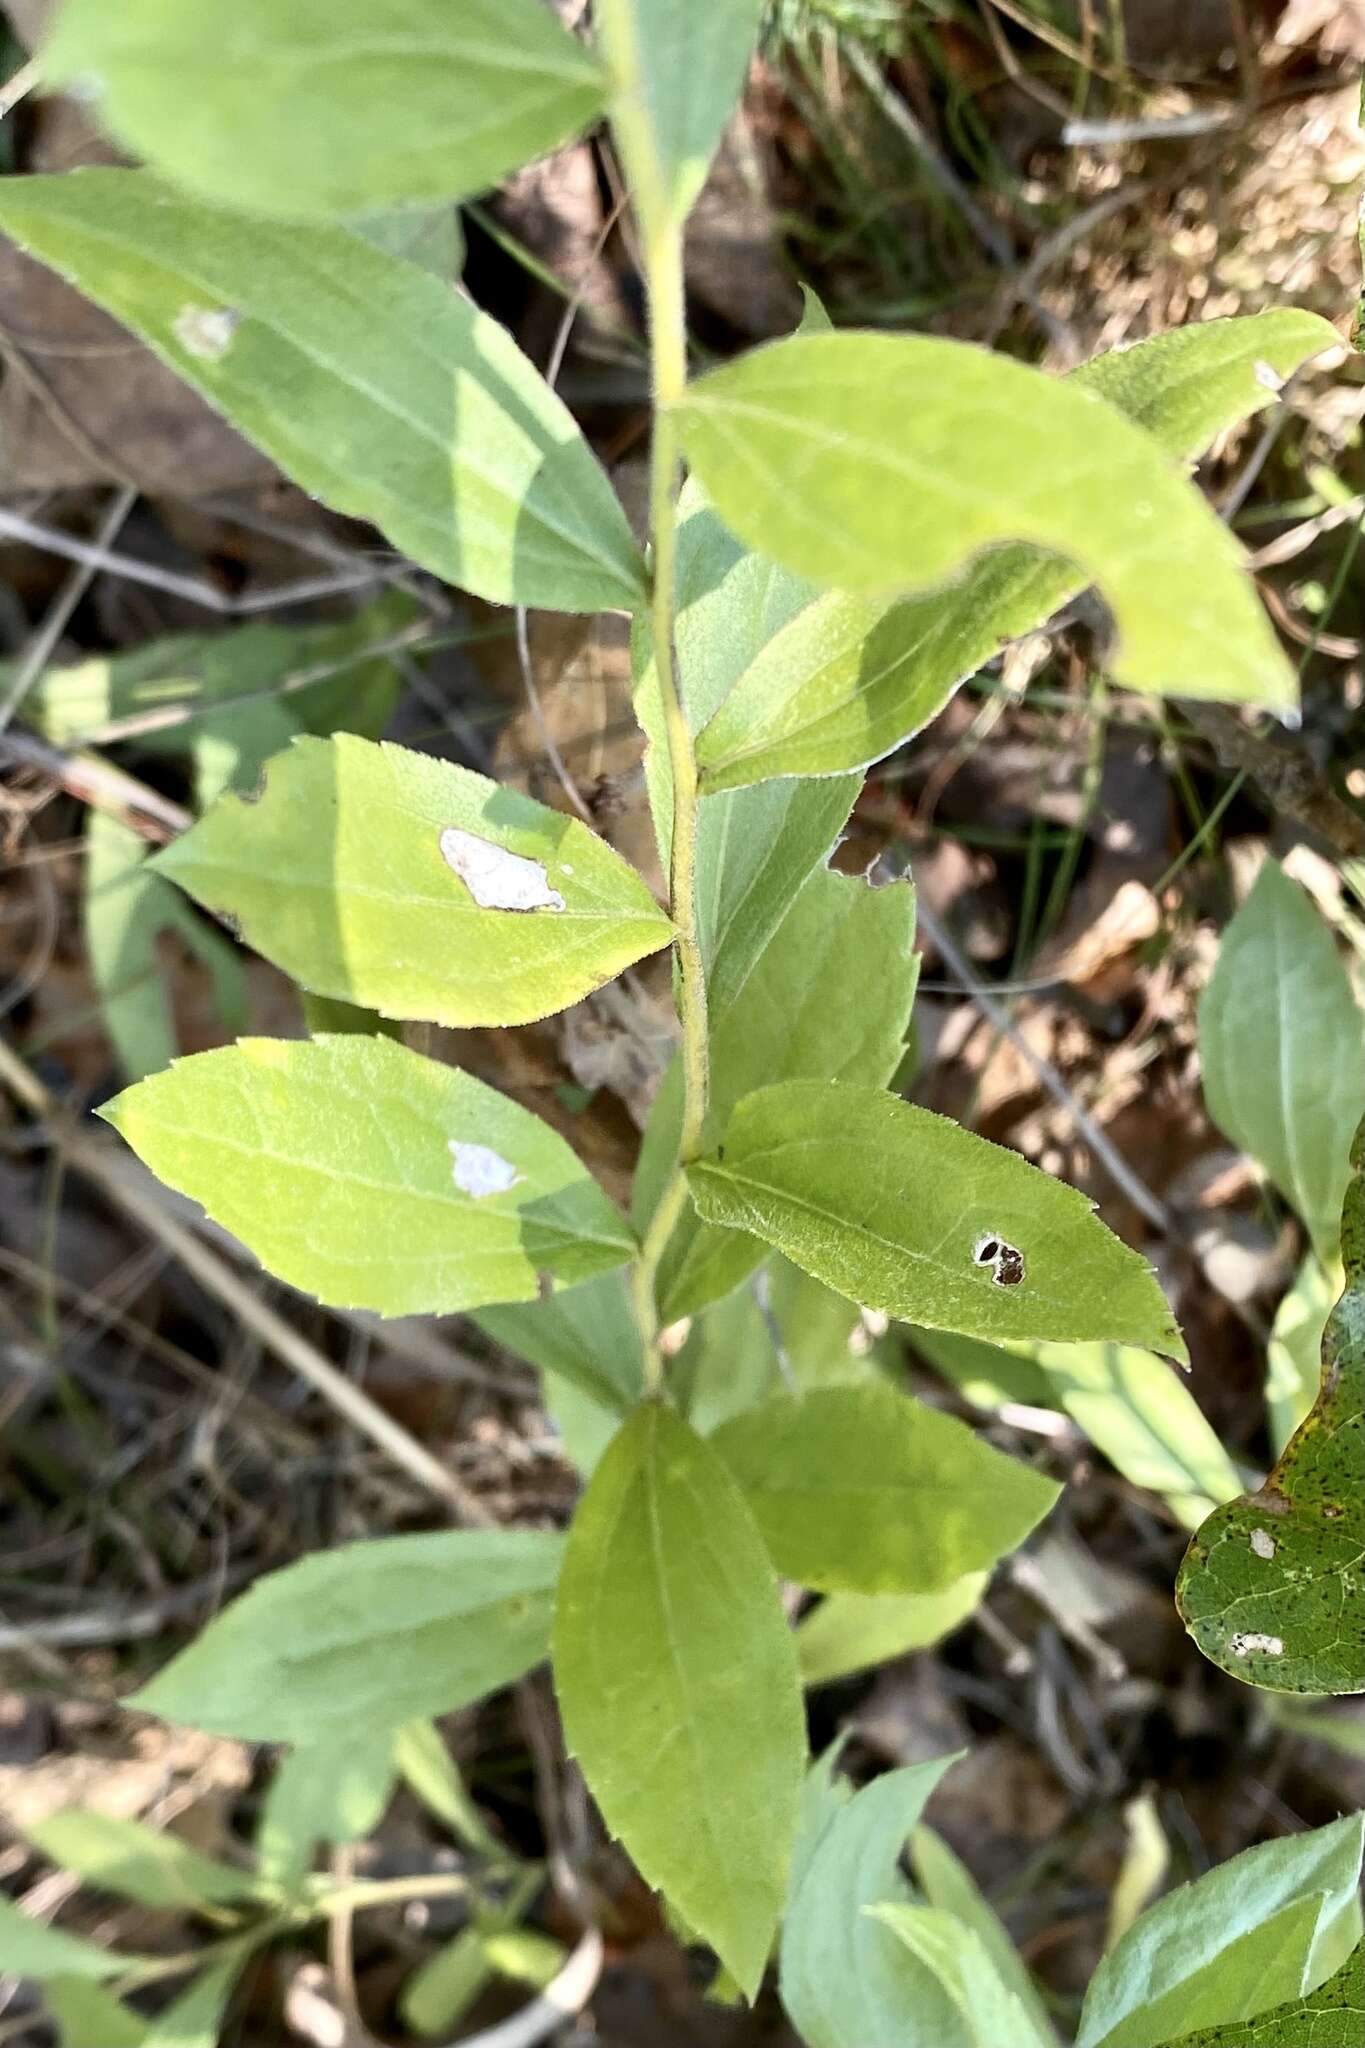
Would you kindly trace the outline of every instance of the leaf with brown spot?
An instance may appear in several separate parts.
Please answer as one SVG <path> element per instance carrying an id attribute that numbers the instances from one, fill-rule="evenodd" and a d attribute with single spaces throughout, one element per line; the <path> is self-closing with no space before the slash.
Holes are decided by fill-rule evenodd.
<path id="1" fill-rule="evenodd" d="M 1363 1122 L 1354 1141 L 1342 1223 L 1345 1288 L 1323 1332 L 1321 1385 L 1317 1400 L 1259 1492 L 1229 1502 L 1205 1521 L 1187 1550 L 1177 1583 L 1177 1602 L 1186 1626 L 1206 1656 L 1232 1675 L 1258 1687 L 1283 1692 L 1337 1695 L 1365 1692 L 1365 1129 Z"/>

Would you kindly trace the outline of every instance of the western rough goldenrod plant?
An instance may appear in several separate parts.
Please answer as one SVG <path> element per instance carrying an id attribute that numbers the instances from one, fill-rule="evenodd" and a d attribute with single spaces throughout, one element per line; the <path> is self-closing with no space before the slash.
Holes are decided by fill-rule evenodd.
<path id="1" fill-rule="evenodd" d="M 610 1830 L 749 1997 L 780 1935 L 783 1996 L 811 2048 L 1051 2041 L 1048 2015 L 971 1882 L 923 1837 L 913 1895 L 894 1866 L 939 1766 L 894 1773 L 851 1798 L 807 1761 L 802 1672 L 845 1653 L 789 1627 L 778 1577 L 912 1628 L 945 1628 L 1054 1502 L 1056 1486 L 848 1356 L 802 1342 L 841 1301 L 987 1345 L 1118 1345 L 1183 1361 L 1185 1347 L 1152 1273 L 1072 1189 L 894 1093 L 915 990 L 911 885 L 872 888 L 827 867 L 866 768 L 932 719 L 963 680 L 1093 582 L 1114 613 L 1113 675 L 1128 687 L 1289 710 L 1296 684 L 1231 538 L 1188 478 L 1191 459 L 1337 336 L 1319 318 L 1287 309 L 1170 333 L 1055 378 L 978 348 L 921 336 L 832 330 L 813 303 L 800 331 L 695 378 L 689 374 L 682 231 L 749 64 L 761 0 L 596 0 L 591 38 L 571 36 L 539 0 L 68 0 L 44 58 L 151 167 L 3 179 L 0 226 L 126 324 L 303 487 L 448 583 L 503 605 L 628 614 L 666 903 L 588 827 L 462 768 L 343 730 L 303 734 L 268 762 L 258 795 L 221 794 L 151 866 L 318 997 L 369 1011 L 375 1028 L 238 1044 L 179 1061 L 131 1086 L 104 1113 L 137 1153 L 293 1285 L 336 1307 L 469 1314 L 571 1387 L 593 1417 L 587 1485 L 568 1531 L 467 1529 L 347 1547 L 273 1575 L 231 1606 L 136 1699 L 165 1717 L 291 1748 L 252 1876 L 71 1825 L 44 1845 L 94 1882 L 239 1914 L 180 2007 L 178 2038 L 211 2040 L 241 1958 L 271 1931 L 358 1901 L 306 1876 L 312 1841 L 370 1825 L 400 1768 L 470 1827 L 432 1749 L 430 1722 L 550 1657 L 567 1738 Z M 375 219 L 451 204 L 605 117 L 627 176 L 647 295 L 654 411 L 646 549 L 569 412 L 504 330 L 448 284 L 397 254 Z M 1220 1871 L 1140 1921 L 1099 1970 L 1081 2031 L 1085 2048 L 1141 2048 L 1178 2032 L 1233 2043 L 1241 2020 L 1346 1985 L 1361 1828 L 1344 1821 Z M 557 1012 L 665 948 L 672 953 L 680 1048 L 647 1130 L 629 1218 L 548 1125 L 477 1078 L 405 1048 L 380 1020 L 510 1027 Z M 77 2025 L 125 2026 L 96 1978 L 147 1981 L 148 1967 L 3 1918 L 0 1964 L 55 1978 Z M 792 1376 L 726 1374 L 736 1291 L 763 1263 Z M 688 1315 L 711 1354 L 671 1361 L 660 1332 Z M 1235 1946 L 1273 1920 L 1264 1969 Z M 476 1907 L 487 1962 L 499 1897 Z"/>

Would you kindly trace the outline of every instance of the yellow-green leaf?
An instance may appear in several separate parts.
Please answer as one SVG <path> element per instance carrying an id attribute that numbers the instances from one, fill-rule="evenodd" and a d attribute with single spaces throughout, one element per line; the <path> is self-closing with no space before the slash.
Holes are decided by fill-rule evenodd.
<path id="1" fill-rule="evenodd" d="M 302 737 L 270 764 L 260 797 L 222 796 L 201 821 L 157 856 L 155 866 L 208 908 L 233 920 L 243 937 L 307 989 L 397 1017 L 463 1026 L 527 1022 L 568 1006 L 670 941 L 672 925 L 634 869 L 583 824 L 471 771 L 403 748 L 340 734 L 331 740 Z"/>
<path id="2" fill-rule="evenodd" d="M 357 1542 L 316 1554 L 264 1577 L 223 1611 L 132 1700 L 138 1708 L 170 1721 L 247 1740 L 311 1744 L 380 1741 L 387 1775 L 392 1778 L 392 1742 L 383 1734 L 416 1717 L 446 1713 L 520 1677 L 545 1655 L 563 1540 L 546 1531 L 469 1529 Z"/>
<path id="3" fill-rule="evenodd" d="M 835 1593 L 826 1597 L 797 1625 L 796 1640 L 802 1681 L 807 1687 L 827 1683 L 935 1643 L 965 1621 L 978 1606 L 987 1583 L 987 1573 L 972 1573 L 935 1594 L 879 1594 Z"/>
<path id="4" fill-rule="evenodd" d="M 922 1325 L 993 1338 L 1103 1339 L 1135 1343 L 1183 1360 L 1186 1348 L 1149 1266 L 1102 1225 L 1084 1195 L 942 1117 L 876 1089 L 849 1084 L 793 1082 L 759 1090 L 738 1104 L 719 1147 L 687 1170 L 695 1202 L 704 1219 L 753 1232 L 819 1279 L 865 1305 Z"/>
<path id="5" fill-rule="evenodd" d="M 251 212 L 292 216 L 345 213 L 475 193 L 567 138 L 598 115 L 604 98 L 604 76 L 588 50 L 563 29 L 541 0 L 252 0 L 179 0 L 169 9 L 158 0 L 67 0 L 45 54 L 45 74 L 58 82 L 80 81 L 114 135 L 178 183 Z"/>
<path id="6" fill-rule="evenodd" d="M 1285 706 L 1294 702 L 1293 673 L 1243 571 L 1241 549 L 1155 440 L 1093 391 L 964 344 L 918 336 L 833 332 L 783 339 L 708 374 L 690 387 L 678 410 L 685 451 L 722 516 L 744 540 L 819 584 L 874 596 L 930 587 L 999 542 L 1028 541 L 1065 557 L 1110 601 L 1120 634 L 1112 665 L 1119 680 L 1138 688 Z"/>
<path id="7" fill-rule="evenodd" d="M 818 1591 L 938 1593 L 1016 1548 L 1057 1501 L 1060 1486 L 981 1441 L 968 1426 L 876 1380 L 774 1397 L 722 1424 L 711 1439 L 745 1494 L 780 1574 Z"/>
<path id="8" fill-rule="evenodd" d="M 647 1882 L 661 1889 L 752 1998 L 761 1977 L 783 1900 L 799 1802 L 805 1741 L 795 1654 L 771 1564 L 742 1496 L 718 1454 L 669 1408 L 648 1402 L 627 1421 L 599 1463 L 572 1524 L 560 1584 L 553 1648 L 555 1680 L 570 1751 L 578 1758 L 609 1830 L 622 1840 Z"/>
<path id="9" fill-rule="evenodd" d="M 337 225 L 274 223 L 189 199 L 143 171 L 83 169 L 64 175 L 5 178 L 0 184 L 0 229 L 120 320 L 307 491 L 335 510 L 376 524 L 396 548 L 430 571 L 489 600 L 576 611 L 635 606 L 644 593 L 643 565 L 618 500 L 565 407 L 501 327 L 436 278 Z"/>
<path id="10" fill-rule="evenodd" d="M 389 1315 L 467 1310 L 491 1302 L 535 1299 L 544 1284 L 572 1284 L 627 1261 L 635 1248 L 628 1225 L 562 1138 L 528 1111 L 473 1077 L 377 1036 L 346 1035 L 302 1041 L 251 1039 L 182 1060 L 122 1093 L 100 1111 L 161 1179 L 198 1202 L 280 1277 L 332 1306 L 368 1308 Z"/>
<path id="11" fill-rule="evenodd" d="M 822 867 L 811 873 L 732 1001 L 711 1019 L 710 1093 L 705 1143 L 717 1142 L 736 1103 L 755 1088 L 776 1080 L 850 1080 L 882 1085 L 891 1079 L 903 1056 L 918 973 L 914 889 L 904 882 L 878 888 Z M 661 1317 L 667 1322 L 688 1315 L 732 1290 L 760 1261 L 764 1247 L 753 1237 L 704 1223 L 689 1208 L 679 1220 L 660 1261 L 656 1284 Z M 681 1069 L 677 1062 L 668 1070 L 651 1110 L 637 1169 L 633 1210 L 642 1230 L 677 1159 L 682 1114 Z"/>
<path id="12" fill-rule="evenodd" d="M 755 658 L 697 740 L 703 790 L 735 789 L 774 775 L 823 774 L 867 765 L 900 744 L 935 716 L 958 686 L 1013 638 L 1042 626 L 1081 587 L 1071 562 L 1015 542 L 978 560 L 958 580 L 925 595 L 891 604 L 832 593 L 806 607 Z M 1338 337 L 1328 322 L 1310 313 L 1279 307 L 1252 317 L 1201 322 L 1108 353 L 1074 370 L 1069 380 L 1097 394 L 1147 431 L 1171 458 L 1192 459 L 1226 428 L 1272 404 L 1280 381 Z"/>

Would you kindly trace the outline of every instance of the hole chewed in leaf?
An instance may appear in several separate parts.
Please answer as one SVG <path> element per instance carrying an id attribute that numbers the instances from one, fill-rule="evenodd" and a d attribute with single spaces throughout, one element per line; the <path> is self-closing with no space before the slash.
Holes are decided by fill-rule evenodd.
<path id="1" fill-rule="evenodd" d="M 997 1233 L 984 1233 L 975 1243 L 972 1256 L 975 1263 L 992 1268 L 992 1280 L 994 1285 L 1007 1288 L 1020 1285 L 1027 1275 L 1023 1253 Z"/>
<path id="2" fill-rule="evenodd" d="M 458 827 L 448 827 L 440 835 L 440 851 L 447 864 L 466 885 L 479 908 L 528 913 L 542 909 L 560 912 L 566 908 L 563 896 L 549 886 L 545 865 L 533 859 L 519 855 Z"/>
<path id="3" fill-rule="evenodd" d="M 453 1139 L 448 1141 L 453 1163 L 452 1172 L 456 1187 L 475 1200 L 509 1191 L 524 1178 L 512 1164 L 491 1148 L 480 1143 Z"/>

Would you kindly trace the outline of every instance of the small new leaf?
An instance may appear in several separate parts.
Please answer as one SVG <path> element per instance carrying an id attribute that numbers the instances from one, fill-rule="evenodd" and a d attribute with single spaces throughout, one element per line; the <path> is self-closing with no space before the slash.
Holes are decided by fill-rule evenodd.
<path id="1" fill-rule="evenodd" d="M 1106 1339 L 1145 1346 L 1182 1361 L 1186 1355 L 1182 1339 L 1148 1265 L 1101 1225 L 1088 1199 L 1010 1152 L 880 1090 L 848 1084 L 795 1082 L 761 1089 L 739 1103 L 716 1150 L 687 1169 L 694 1200 L 704 1219 L 749 1231 L 852 1300 L 921 1325 L 994 1338 Z"/>
<path id="2" fill-rule="evenodd" d="M 1177 1582 L 1177 1603 L 1186 1626 L 1205 1655 L 1236 1678 L 1273 1691 L 1337 1695 L 1365 1692 L 1365 1127 L 1363 1122 L 1357 1131 L 1341 1225 L 1345 1288 L 1323 1330 L 1321 1386 L 1316 1401 L 1259 1491 L 1224 1505 L 1202 1525 L 1186 1553 Z"/>
<path id="3" fill-rule="evenodd" d="M 201 821 L 157 856 L 155 866 L 208 908 L 233 920 L 244 938 L 308 990 L 375 1010 L 383 1016 L 464 1026 L 521 1024 L 567 1007 L 669 942 L 673 927 L 636 872 L 586 826 L 476 773 L 410 750 L 342 734 L 330 740 L 302 737 L 270 764 L 259 797 L 223 796 Z"/>
<path id="4" fill-rule="evenodd" d="M 751 1998 L 758 1987 L 781 1909 L 799 1803 L 805 1740 L 795 1654 L 772 1566 L 742 1496 L 719 1455 L 669 1408 L 652 1402 L 637 1408 L 600 1460 L 572 1524 L 560 1583 L 553 1647 L 555 1681 L 567 1736 L 609 1829 L 622 1840 L 647 1882 L 662 1890 Z"/>
<path id="5" fill-rule="evenodd" d="M 248 1741 L 282 1741 L 306 1746 L 326 1738 L 367 1740 L 414 1718 L 447 1713 L 521 1676 L 545 1655 L 563 1541 L 554 1533 L 526 1530 L 461 1530 L 390 1538 L 341 1546 L 267 1575 L 227 1608 L 131 1701 L 164 1719 Z"/>
<path id="6" fill-rule="evenodd" d="M 250 1040 L 188 1058 L 123 1092 L 100 1112 L 162 1180 L 198 1202 L 279 1277 L 331 1306 L 367 1308 L 386 1315 L 463 1311 L 493 1302 L 537 1299 L 544 1283 L 571 1285 L 626 1262 L 636 1249 L 631 1229 L 564 1140 L 531 1113 L 476 1079 L 378 1036 L 340 1035 L 304 1041 Z M 500 1186 L 489 1187 L 484 1152 L 501 1163 Z"/>
<path id="7" fill-rule="evenodd" d="M 563 28 L 540 0 L 300 0 L 237 0 L 226 10 L 215 0 L 181 0 L 169 11 L 157 0 L 73 0 L 60 12 L 45 54 L 45 73 L 56 82 L 87 81 L 103 120 L 132 150 L 191 190 L 252 212 L 284 216 L 339 215 L 477 193 L 586 126 L 602 108 L 605 80 L 590 52 Z"/>

